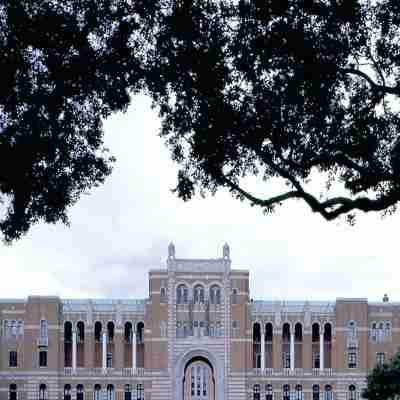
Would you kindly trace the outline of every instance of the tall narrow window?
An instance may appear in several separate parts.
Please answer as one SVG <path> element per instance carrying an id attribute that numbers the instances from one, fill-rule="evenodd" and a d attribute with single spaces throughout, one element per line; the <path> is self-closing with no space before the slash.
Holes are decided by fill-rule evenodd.
<path id="1" fill-rule="evenodd" d="M 98 321 L 97 320 L 94 327 L 94 331 L 95 341 L 97 342 L 101 342 L 102 330 L 102 323 Z"/>
<path id="2" fill-rule="evenodd" d="M 17 351 L 10 351 L 9 354 L 9 367 L 17 367 L 18 365 L 17 355 Z"/>
<path id="3" fill-rule="evenodd" d="M 143 322 L 139 322 L 137 325 L 137 330 L 136 328 L 137 336 L 137 343 L 139 344 L 143 344 L 144 342 L 144 326 Z"/>
<path id="4" fill-rule="evenodd" d="M 64 387 L 64 400 L 71 400 L 71 386 L 70 384 L 66 384 Z"/>
<path id="5" fill-rule="evenodd" d="M 125 384 L 124 389 L 124 400 L 132 400 L 132 396 L 131 385 L 129 384 Z"/>
<path id="6" fill-rule="evenodd" d="M 271 384 L 267 384 L 265 387 L 265 400 L 273 400 L 273 389 Z"/>
<path id="7" fill-rule="evenodd" d="M 82 321 L 78 321 L 77 326 L 77 343 L 83 343 L 85 338 L 85 334 L 84 323 Z"/>
<path id="8" fill-rule="evenodd" d="M 107 324 L 107 334 L 108 342 L 111 343 L 113 342 L 114 338 L 114 323 L 111 321 L 110 320 Z"/>
<path id="9" fill-rule="evenodd" d="M 41 350 L 40 352 L 39 350 L 39 367 L 47 367 L 47 351 L 45 351 Z"/>
<path id="10" fill-rule="evenodd" d="M 76 390 L 77 388 L 77 391 L 76 400 L 84 400 L 84 386 L 82 384 L 78 384 Z"/>
<path id="11" fill-rule="evenodd" d="M 94 387 L 93 396 L 93 400 L 101 400 L 101 385 L 99 384 L 95 384 Z"/>
<path id="12" fill-rule="evenodd" d="M 270 322 L 266 324 L 265 329 L 265 356 L 266 368 L 273 368 L 273 326 Z"/>
<path id="13" fill-rule="evenodd" d="M 203 286 L 199 285 L 197 285 L 194 289 L 194 303 L 197 304 L 203 304 L 204 302 L 204 290 Z"/>
<path id="14" fill-rule="evenodd" d="M 182 284 L 178 286 L 176 290 L 176 298 L 177 304 L 187 304 L 188 302 L 188 288 L 183 284 Z"/>
<path id="15" fill-rule="evenodd" d="M 350 385 L 348 388 L 348 400 L 356 400 L 356 389 L 355 385 Z"/>
<path id="16" fill-rule="evenodd" d="M 64 366 L 67 367 L 72 367 L 72 324 L 69 320 L 64 323 Z"/>
<path id="17" fill-rule="evenodd" d="M 290 368 L 291 361 L 290 358 L 290 327 L 289 323 L 284 323 L 282 329 L 282 366 L 287 369 Z"/>
<path id="18" fill-rule="evenodd" d="M 17 400 L 17 385 L 15 384 L 10 384 L 9 389 L 9 400 Z"/>
<path id="19" fill-rule="evenodd" d="M 290 400 L 290 386 L 288 384 L 284 384 L 282 390 L 283 394 L 282 399 L 285 400 Z"/>
<path id="20" fill-rule="evenodd" d="M 132 334 L 133 332 L 132 327 L 132 323 L 128 321 L 128 322 L 125 323 L 124 330 L 124 336 L 125 344 L 126 342 L 128 344 L 132 342 Z"/>
<path id="21" fill-rule="evenodd" d="M 253 368 L 261 368 L 261 328 L 260 324 L 257 322 L 253 324 Z"/>
<path id="22" fill-rule="evenodd" d="M 40 338 L 47 338 L 48 336 L 48 324 L 47 320 L 41 320 L 40 323 Z"/>
<path id="23" fill-rule="evenodd" d="M 259 400 L 261 399 L 260 394 L 260 386 L 259 384 L 255 384 L 253 387 L 253 400 Z"/>
<path id="24" fill-rule="evenodd" d="M 320 347 L 319 343 L 320 339 L 320 327 L 318 323 L 314 323 L 312 326 L 312 365 L 314 369 L 319 369 L 320 367 Z"/>
<path id="25" fill-rule="evenodd" d="M 315 400 L 320 400 L 320 390 L 319 385 L 315 384 L 314 386 L 313 384 L 312 391 L 312 399 Z"/>
<path id="26" fill-rule="evenodd" d="M 352 321 L 349 321 L 347 325 L 348 329 L 348 336 L 351 338 L 355 338 L 357 335 L 357 325 L 355 321 L 351 320 Z"/>
<path id="27" fill-rule="evenodd" d="M 217 285 L 213 285 L 210 289 L 210 303 L 213 304 L 220 304 L 221 302 L 221 290 L 219 286 Z"/>
<path id="28" fill-rule="evenodd" d="M 332 400 L 333 396 L 332 395 L 332 386 L 330 385 L 325 385 L 325 393 L 324 400 Z"/>
<path id="29" fill-rule="evenodd" d="M 385 353 L 383 352 L 379 352 L 377 353 L 376 354 L 376 362 L 378 366 L 382 366 L 384 364 L 385 360 Z"/>
<path id="30" fill-rule="evenodd" d="M 114 385 L 110 384 L 108 385 L 107 386 L 107 400 L 115 400 L 115 396 Z"/>
<path id="31" fill-rule="evenodd" d="M 110 352 L 108 353 L 107 354 L 106 363 L 106 367 L 108 368 L 112 368 L 113 362 L 113 356 L 111 352 Z"/>
<path id="32" fill-rule="evenodd" d="M 47 400 L 48 397 L 47 388 L 46 384 L 43 384 L 43 383 L 39 385 L 39 400 Z"/>
<path id="33" fill-rule="evenodd" d="M 302 385 L 296 385 L 295 388 L 295 400 L 303 400 L 303 396 Z"/>
<path id="34" fill-rule="evenodd" d="M 137 384 L 136 389 L 137 387 L 136 393 L 137 391 L 136 400 L 144 400 L 144 385 L 142 383 L 138 383 L 140 384 Z"/>

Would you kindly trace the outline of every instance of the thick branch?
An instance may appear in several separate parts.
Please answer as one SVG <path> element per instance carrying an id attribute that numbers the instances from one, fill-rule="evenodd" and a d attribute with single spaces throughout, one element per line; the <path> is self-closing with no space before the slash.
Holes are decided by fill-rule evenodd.
<path id="1" fill-rule="evenodd" d="M 374 90 L 380 92 L 388 94 L 391 94 L 399 96 L 400 94 L 400 89 L 397 87 L 391 87 L 384 85 L 380 85 L 375 82 L 369 75 L 357 69 L 353 68 L 342 68 L 341 67 L 340 72 L 347 74 L 350 74 L 358 76 L 366 80 Z"/>
<path id="2" fill-rule="evenodd" d="M 346 197 L 334 197 L 321 202 L 315 197 L 302 189 L 291 191 L 266 199 L 261 199 L 251 194 L 229 179 L 223 176 L 224 183 L 232 190 L 247 199 L 253 204 L 264 208 L 268 208 L 281 203 L 287 200 L 296 198 L 302 199 L 309 205 L 313 212 L 319 213 L 328 221 L 332 220 L 343 214 L 345 214 L 354 210 L 359 210 L 365 212 L 384 210 L 400 201 L 400 194 L 395 193 L 376 199 L 370 199 L 366 197 L 359 197 L 355 199 L 351 199 Z"/>

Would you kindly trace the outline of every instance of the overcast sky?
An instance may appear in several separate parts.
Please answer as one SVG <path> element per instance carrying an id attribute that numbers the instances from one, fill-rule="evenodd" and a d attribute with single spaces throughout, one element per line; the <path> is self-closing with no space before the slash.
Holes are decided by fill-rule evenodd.
<path id="1" fill-rule="evenodd" d="M 400 224 L 400 215 L 382 218 L 379 214 L 359 215 L 356 226 L 351 228 L 344 220 L 327 222 L 300 203 L 294 202 L 283 206 L 273 215 L 264 216 L 260 210 L 232 198 L 225 191 L 205 199 L 199 198 L 185 203 L 170 192 L 176 181 L 177 166 L 170 161 L 168 152 L 158 134 L 160 122 L 146 97 L 135 97 L 127 112 L 116 115 L 105 122 L 106 144 L 117 159 L 113 173 L 103 186 L 84 196 L 70 211 L 71 226 L 41 224 L 34 227 L 27 236 L 11 246 L 0 245 L 0 263 L 3 273 L 0 282 L 0 297 L 25 297 L 30 294 L 45 294 L 58 295 L 64 298 L 111 297 L 144 298 L 148 293 L 148 269 L 165 267 L 168 242 L 175 242 L 177 258 L 221 258 L 224 241 L 229 242 L 233 268 L 250 269 L 251 296 L 255 299 L 292 300 L 333 300 L 337 297 L 365 297 L 377 302 L 387 292 L 391 300 L 400 301 L 399 284 L 400 278 L 398 228 Z M 259 186 L 260 193 L 269 191 L 265 186 Z"/>

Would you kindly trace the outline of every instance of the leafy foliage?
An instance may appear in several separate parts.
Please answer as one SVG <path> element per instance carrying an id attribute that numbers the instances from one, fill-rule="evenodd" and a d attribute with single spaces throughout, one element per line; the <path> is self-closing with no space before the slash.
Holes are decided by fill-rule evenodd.
<path id="1" fill-rule="evenodd" d="M 398 353 L 388 362 L 380 366 L 376 366 L 367 379 L 367 387 L 363 393 L 363 397 L 370 400 L 385 400 L 394 399 L 400 396 L 400 353 Z"/>
<path id="2" fill-rule="evenodd" d="M 0 230 L 8 242 L 18 238 L 34 223 L 43 218 L 46 222 L 67 221 L 66 209 L 78 199 L 80 194 L 91 187 L 102 183 L 111 171 L 112 158 L 103 145 L 102 118 L 106 117 L 113 111 L 126 109 L 130 99 L 128 90 L 140 90 L 143 77 L 143 47 L 152 27 L 156 2 L 146 0 L 117 2 L 110 0 L 55 1 L 5 0 L 0 4 L 0 68 L 3 83 L 0 87 L 0 197 L 9 207 L 4 219 L 0 222 Z"/>
<path id="3" fill-rule="evenodd" d="M 225 186 L 237 197 L 270 212 L 289 199 L 300 199 L 329 221 L 345 214 L 354 223 L 354 211 L 392 211 L 400 198 L 400 155 L 398 98 L 400 94 L 400 6 L 396 0 L 369 2 L 358 0 L 84 0 L 71 0 L 4 0 L 0 6 L 0 67 L 3 83 L 0 88 L 0 200 L 9 201 L 9 207 L 0 227 L 6 241 L 16 239 L 38 220 L 67 222 L 66 210 L 84 191 L 103 182 L 110 173 L 113 159 L 103 147 L 102 120 L 115 111 L 127 109 L 131 94 L 143 89 L 151 96 L 162 118 L 162 132 L 173 158 L 180 166 L 176 193 L 186 201 L 197 193 L 213 192 Z M 289 185 L 288 192 L 262 198 L 244 189 L 242 179 L 250 175 L 262 178 L 268 192 L 272 178 L 280 177 Z M 321 197 L 310 191 L 308 183 L 317 172 L 326 177 Z M 342 184 L 344 196 L 331 196 L 329 187 Z"/>
<path id="4" fill-rule="evenodd" d="M 155 54 L 155 76 L 159 77 L 159 85 L 152 91 L 163 120 L 162 130 L 174 158 L 181 166 L 176 191 L 184 199 L 190 199 L 197 191 L 204 192 L 226 187 L 236 196 L 268 211 L 290 199 L 302 199 L 316 212 L 329 220 L 348 213 L 349 221 L 354 221 L 353 211 L 392 210 L 400 198 L 400 146 L 398 136 L 400 122 L 397 101 L 399 94 L 400 32 L 399 3 L 393 0 L 370 2 L 351 0 L 311 0 L 214 2 L 194 1 L 176 1 L 172 10 L 162 21 Z M 268 192 L 268 184 L 273 177 L 283 178 L 291 190 L 272 197 L 261 198 L 245 190 L 241 185 L 245 176 L 258 176 L 264 180 Z M 327 177 L 320 198 L 306 189 L 316 171 Z M 330 197 L 330 185 L 341 185 L 345 195 Z"/>

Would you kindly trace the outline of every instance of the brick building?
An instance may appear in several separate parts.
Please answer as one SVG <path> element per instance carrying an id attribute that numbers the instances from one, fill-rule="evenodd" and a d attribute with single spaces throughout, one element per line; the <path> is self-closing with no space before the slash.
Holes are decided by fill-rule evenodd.
<path id="1" fill-rule="evenodd" d="M 245 400 L 357 400 L 365 383 L 366 374 L 376 364 L 386 361 L 400 347 L 400 303 L 391 303 L 386 295 L 382 302 L 372 303 L 362 298 L 339 298 L 331 302 L 252 301 L 249 292 L 249 271 L 232 269 L 229 247 L 225 244 L 222 257 L 215 259 L 180 259 L 175 257 L 175 247 L 170 244 L 166 268 L 149 271 L 149 297 L 145 299 L 66 300 L 55 297 L 30 296 L 26 299 L 0 299 L 0 399 L 21 400 L 188 400 Z"/>

